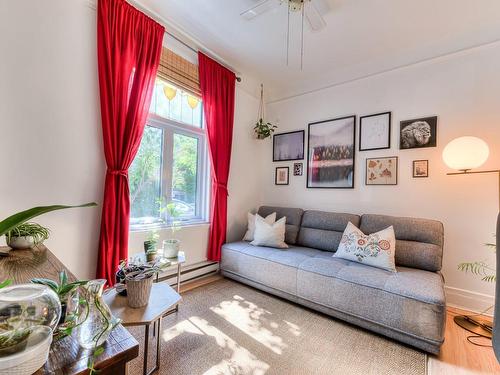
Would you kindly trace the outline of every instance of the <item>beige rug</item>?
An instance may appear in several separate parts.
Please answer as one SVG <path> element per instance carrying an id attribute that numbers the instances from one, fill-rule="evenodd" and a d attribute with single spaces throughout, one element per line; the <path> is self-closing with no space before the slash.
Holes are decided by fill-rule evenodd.
<path id="1" fill-rule="evenodd" d="M 254 375 L 265 374 L 295 375 L 318 374 L 364 375 L 369 374 L 393 374 L 424 375 L 426 371 L 426 354 L 342 322 L 238 283 L 225 279 L 184 293 L 179 312 L 164 319 L 162 330 L 161 374 L 191 375 L 206 374 L 250 374 Z M 132 362 L 129 369 L 130 375 L 142 374 L 142 357 L 144 329 L 135 327 L 129 329 L 141 344 L 140 357 Z M 150 368 L 154 365 L 155 346 L 151 339 Z"/>

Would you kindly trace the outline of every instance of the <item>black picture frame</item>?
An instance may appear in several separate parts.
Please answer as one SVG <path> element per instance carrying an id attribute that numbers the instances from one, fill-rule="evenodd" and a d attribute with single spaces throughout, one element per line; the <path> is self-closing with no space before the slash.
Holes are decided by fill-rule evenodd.
<path id="1" fill-rule="evenodd" d="M 359 147 L 359 151 L 367 151 L 387 149 L 391 149 L 391 142 L 392 120 L 392 112 L 388 111 L 369 115 L 362 116 L 360 117 L 359 132 L 359 141 L 358 143 Z M 363 119 L 375 117 L 383 116 L 388 114 L 388 119 L 387 142 L 387 146 L 383 147 L 366 148 L 362 148 L 363 141 Z"/>
<path id="2" fill-rule="evenodd" d="M 385 157 L 376 157 L 368 158 L 366 159 L 365 168 L 365 185 L 368 186 L 394 186 L 398 185 L 399 161 L 399 160 L 398 156 L 389 156 Z M 368 179 L 369 179 L 368 175 L 369 167 L 369 162 L 372 161 L 386 160 L 387 159 L 392 159 L 396 161 L 395 164 L 395 182 L 393 183 L 368 183 Z"/>
<path id="3" fill-rule="evenodd" d="M 289 185 L 289 167 L 276 167 L 275 170 L 275 185 L 283 186 L 284 185 Z M 286 169 L 286 173 L 287 177 L 286 179 L 286 183 L 279 183 L 278 180 L 278 170 L 280 170 L 281 169 Z"/>
<path id="4" fill-rule="evenodd" d="M 412 164 L 412 174 L 413 178 L 428 178 L 429 176 L 429 160 L 425 159 L 420 159 L 422 160 L 414 160 Z M 417 174 L 416 171 L 416 164 L 418 163 L 425 163 L 425 174 Z"/>
<path id="5" fill-rule="evenodd" d="M 304 160 L 305 142 L 305 131 L 303 130 L 296 130 L 298 131 L 294 131 L 274 134 L 273 137 L 273 162 L 291 161 L 296 160 Z M 302 145 L 301 150 L 301 155 L 298 156 L 300 157 L 294 158 L 278 158 L 276 157 L 276 153 L 277 143 L 280 137 L 290 135 L 295 133 L 299 134 L 300 132 L 301 138 L 300 137 Z"/>
<path id="6" fill-rule="evenodd" d="M 406 150 L 420 148 L 437 147 L 437 128 L 438 116 L 431 116 L 429 117 L 425 117 L 401 121 L 399 134 L 400 140 L 400 144 L 399 148 L 402 150 Z M 419 125 L 423 129 L 418 129 Z M 413 129 L 409 128 L 413 126 Z"/>
<path id="7" fill-rule="evenodd" d="M 354 189 L 355 185 L 355 175 L 356 137 L 356 115 L 350 115 L 321 121 L 313 122 L 308 124 L 308 144 L 307 161 L 306 184 L 306 188 L 336 189 Z M 333 123 L 337 121 L 345 120 L 348 119 L 352 119 L 352 169 L 350 172 L 351 178 L 351 182 L 350 186 L 311 186 L 310 182 L 311 174 L 311 128 L 319 125 L 329 123 L 329 122 Z"/>
<path id="8" fill-rule="evenodd" d="M 301 162 L 297 163 L 294 163 L 293 166 L 293 175 L 296 176 L 302 176 L 303 174 L 303 163 Z"/>

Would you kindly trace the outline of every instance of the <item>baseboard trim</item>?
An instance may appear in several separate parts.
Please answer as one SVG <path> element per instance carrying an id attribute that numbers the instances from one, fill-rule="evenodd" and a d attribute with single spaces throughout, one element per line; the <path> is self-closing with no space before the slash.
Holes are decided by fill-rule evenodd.
<path id="1" fill-rule="evenodd" d="M 470 291 L 458 288 L 450 287 L 445 285 L 446 300 L 448 306 L 470 311 L 476 313 L 482 312 L 488 308 L 494 305 L 494 296 L 489 295 Z M 483 314 L 485 315 L 493 315 L 493 308 L 491 310 Z"/>
<path id="2" fill-rule="evenodd" d="M 219 269 L 219 262 L 211 262 L 207 261 L 198 263 L 181 268 L 181 284 L 195 280 L 209 275 L 217 273 Z M 177 268 L 166 271 L 159 276 L 159 281 L 167 281 L 168 285 L 175 286 L 177 283 Z"/>

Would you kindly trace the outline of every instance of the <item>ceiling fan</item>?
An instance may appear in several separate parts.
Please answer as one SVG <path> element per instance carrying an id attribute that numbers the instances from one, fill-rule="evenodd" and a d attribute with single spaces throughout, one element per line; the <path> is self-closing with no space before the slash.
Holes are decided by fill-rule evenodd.
<path id="1" fill-rule="evenodd" d="M 327 25 L 321 14 L 328 9 L 328 6 L 324 0 L 265 0 L 258 3 L 258 4 L 245 11 L 240 14 L 245 20 L 250 20 L 273 8 L 283 4 L 287 4 L 289 12 L 304 12 L 304 16 L 312 31 L 320 31 Z"/>
<path id="2" fill-rule="evenodd" d="M 326 23 L 321 14 L 328 12 L 328 6 L 324 0 L 263 0 L 256 5 L 245 11 L 239 15 L 248 21 L 259 16 L 269 10 L 281 5 L 287 5 L 288 18 L 287 21 L 287 41 L 286 45 L 287 51 L 287 66 L 289 59 L 289 52 L 290 18 L 290 13 L 300 13 L 302 18 L 301 43 L 301 53 L 300 66 L 302 71 L 303 65 L 303 56 L 304 44 L 303 40 L 304 28 L 304 22 L 305 20 L 313 32 L 318 32 L 326 27 Z"/>

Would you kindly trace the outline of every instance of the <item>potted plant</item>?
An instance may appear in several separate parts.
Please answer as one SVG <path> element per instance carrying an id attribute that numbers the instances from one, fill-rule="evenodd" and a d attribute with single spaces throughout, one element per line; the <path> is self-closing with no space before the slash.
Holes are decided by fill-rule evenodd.
<path id="1" fill-rule="evenodd" d="M 171 226 L 172 236 L 181 229 L 181 222 L 177 219 L 180 215 L 179 211 L 176 207 L 175 203 L 171 202 L 166 206 L 167 214 L 168 215 L 167 219 Z M 180 249 L 180 239 L 171 238 L 163 241 L 163 255 L 167 258 L 173 258 L 177 257 Z"/>
<path id="2" fill-rule="evenodd" d="M 127 292 L 127 302 L 130 307 L 135 308 L 139 308 L 147 305 L 148 303 L 154 275 L 161 271 L 169 263 L 162 263 L 158 261 L 144 264 L 130 263 L 127 265 L 125 261 L 122 261 L 119 266 L 119 271 L 123 276 L 123 283 L 115 285 L 118 292 L 126 288 Z"/>
<path id="3" fill-rule="evenodd" d="M 147 262 L 151 262 L 155 260 L 157 255 L 157 250 L 155 249 L 153 250 L 148 250 L 146 253 L 146 258 Z"/>
<path id="4" fill-rule="evenodd" d="M 31 279 L 31 282 L 37 284 L 44 285 L 48 287 L 52 290 L 58 295 L 61 306 L 61 317 L 58 324 L 64 323 L 66 319 L 67 308 L 68 306 L 69 300 L 74 294 L 79 287 L 87 284 L 89 280 L 82 280 L 69 283 L 66 272 L 64 270 L 59 273 L 59 283 L 50 279 L 42 278 L 37 278 Z"/>
<path id="5" fill-rule="evenodd" d="M 260 103 L 258 114 L 258 119 L 254 126 L 254 130 L 257 136 L 257 139 L 265 139 L 271 136 L 277 128 L 277 126 L 265 121 L 264 108 L 264 93 L 263 84 L 261 84 Z"/>
<path id="6" fill-rule="evenodd" d="M 52 211 L 71 208 L 98 206 L 95 202 L 74 206 L 62 205 L 55 205 L 34 207 L 24 211 L 19 212 L 8 217 L 0 222 L 0 236 L 5 235 L 7 244 L 13 248 L 17 249 L 24 248 L 30 248 L 43 242 L 49 235 L 49 230 L 41 225 L 34 223 L 28 223 L 29 220 L 33 218 Z"/>
<path id="7" fill-rule="evenodd" d="M 159 234 L 157 230 L 153 230 L 149 232 L 146 242 L 145 240 L 144 243 L 144 250 L 146 254 L 149 251 L 154 250 L 156 251 L 159 238 Z"/>
<path id="8" fill-rule="evenodd" d="M 39 224 L 30 222 L 26 222 L 16 227 L 5 234 L 6 240 L 6 244 L 13 249 L 28 249 L 38 245 L 43 244 L 44 240 L 49 239 L 49 229 L 44 227 Z"/>

